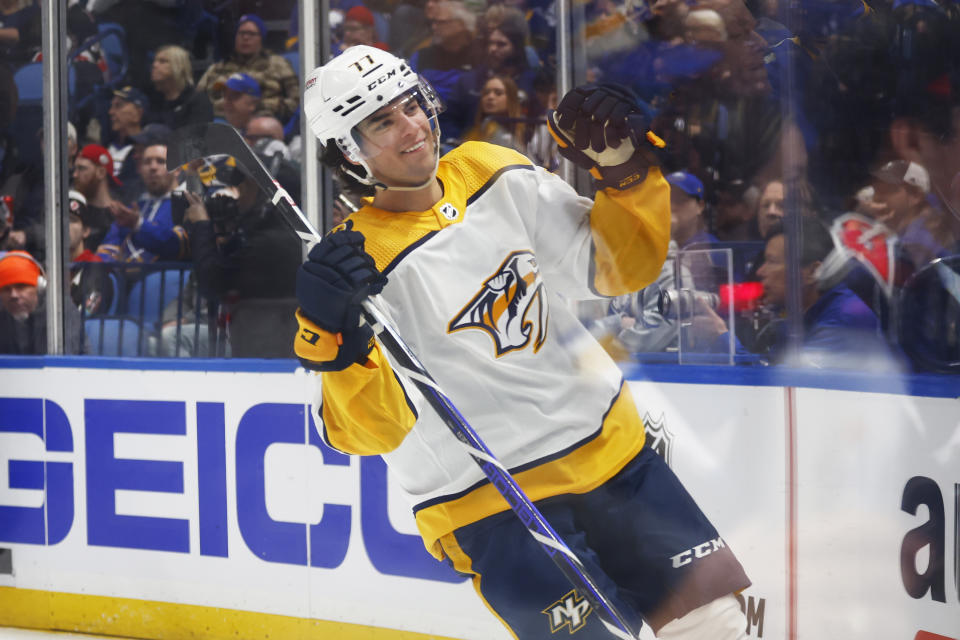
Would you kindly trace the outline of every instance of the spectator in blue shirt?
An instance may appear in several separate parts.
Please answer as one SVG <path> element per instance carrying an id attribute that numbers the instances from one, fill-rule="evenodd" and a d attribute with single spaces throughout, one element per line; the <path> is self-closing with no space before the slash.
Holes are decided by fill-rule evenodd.
<path id="1" fill-rule="evenodd" d="M 131 207 L 120 205 L 114 209 L 114 220 L 96 253 L 105 261 L 120 262 L 150 262 L 158 260 L 177 260 L 185 258 L 189 249 L 185 230 L 173 220 L 171 193 L 176 176 L 166 170 L 167 147 L 162 143 L 145 147 L 140 158 L 138 170 L 146 189 L 140 199 Z"/>
<path id="2" fill-rule="evenodd" d="M 801 242 L 799 247 L 801 302 L 803 317 L 802 341 L 794 358 L 789 349 L 785 311 L 788 297 L 787 282 L 786 237 L 783 225 L 777 222 L 769 232 L 764 253 L 764 262 L 757 272 L 763 287 L 763 303 L 772 319 L 753 339 L 755 347 L 763 351 L 771 363 L 803 367 L 891 371 L 900 369 L 902 364 L 883 336 L 877 316 L 842 280 L 848 264 L 838 253 L 829 231 L 817 219 L 805 219 L 801 228 Z M 709 306 L 698 301 L 696 315 L 693 319 L 691 330 L 699 344 L 712 344 L 708 351 L 725 352 L 729 339 L 729 331 L 723 319 Z M 736 338 L 735 349 L 737 354 L 749 353 Z"/>
<path id="3" fill-rule="evenodd" d="M 857 295 L 837 278 L 843 271 L 825 267 L 832 253 L 836 250 L 830 234 L 818 220 L 804 220 L 799 254 L 801 273 L 801 301 L 803 312 L 803 337 L 799 352 L 799 362 L 787 362 L 785 332 L 781 330 L 770 353 L 772 362 L 805 366 L 873 370 L 888 370 L 893 363 L 892 353 L 881 333 L 877 316 Z M 782 224 L 774 224 L 767 236 L 763 264 L 757 271 L 763 285 L 765 303 L 777 311 L 786 307 L 786 238 Z"/>

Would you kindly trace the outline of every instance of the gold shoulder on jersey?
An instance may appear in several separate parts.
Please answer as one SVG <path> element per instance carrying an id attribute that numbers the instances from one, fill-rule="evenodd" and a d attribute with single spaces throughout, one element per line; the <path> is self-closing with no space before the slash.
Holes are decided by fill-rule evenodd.
<path id="1" fill-rule="evenodd" d="M 442 158 L 438 175 L 447 187 L 449 182 L 450 195 L 454 197 L 460 195 L 465 203 L 480 191 L 505 168 L 521 165 L 530 167 L 533 163 L 527 158 L 513 149 L 482 142 L 465 142 Z M 452 193 L 452 191 L 462 191 L 458 194 Z"/>
<path id="2" fill-rule="evenodd" d="M 330 232 L 337 232 L 346 228 L 361 232 L 365 237 L 364 250 L 374 258 L 377 269 L 383 272 L 391 265 L 398 256 L 414 246 L 423 242 L 440 228 L 432 212 L 408 212 L 400 213 L 387 211 L 369 206 L 365 206 L 353 214 Z"/>
<path id="3" fill-rule="evenodd" d="M 365 234 L 365 250 L 374 258 L 377 268 L 383 271 L 392 266 L 398 257 L 414 248 L 445 227 L 463 221 L 468 203 L 506 168 L 520 166 L 531 167 L 532 163 L 525 157 L 512 149 L 481 142 L 469 142 L 461 145 L 440 159 L 437 175 L 444 187 L 443 197 L 428 211 L 397 213 L 383 210 L 367 205 L 349 217 L 347 221 L 335 229 L 350 228 Z"/>

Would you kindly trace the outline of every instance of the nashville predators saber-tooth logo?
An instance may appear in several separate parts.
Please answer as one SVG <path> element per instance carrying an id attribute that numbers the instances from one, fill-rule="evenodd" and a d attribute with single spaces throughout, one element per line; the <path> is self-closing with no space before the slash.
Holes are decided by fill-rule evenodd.
<path id="1" fill-rule="evenodd" d="M 533 340 L 534 353 L 540 350 L 546 338 L 547 322 L 547 311 L 543 295 L 543 284 L 535 257 L 531 251 L 524 250 L 512 252 L 493 275 L 486 280 L 481 289 L 447 326 L 449 332 L 470 328 L 477 328 L 486 331 L 494 340 L 498 357 L 511 351 L 525 348 Z M 537 309 L 532 316 L 530 311 L 535 302 Z"/>
<path id="2" fill-rule="evenodd" d="M 555 633 L 566 626 L 570 634 L 574 634 L 584 626 L 592 609 L 588 601 L 579 595 L 576 590 L 572 590 L 564 596 L 541 612 L 548 617 L 550 624 L 550 632 Z"/>

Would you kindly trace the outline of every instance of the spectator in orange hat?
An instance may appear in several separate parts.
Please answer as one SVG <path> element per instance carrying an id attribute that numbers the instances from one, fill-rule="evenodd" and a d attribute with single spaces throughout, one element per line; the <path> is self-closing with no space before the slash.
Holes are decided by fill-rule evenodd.
<path id="1" fill-rule="evenodd" d="M 44 269 L 35 258 L 25 251 L 0 252 L 0 354 L 30 355 L 46 353 L 46 321 L 43 295 L 46 285 Z M 80 353 L 79 330 L 69 330 L 67 334 L 67 353 Z M 69 327 L 79 329 L 79 314 L 75 307 L 69 306 L 65 309 Z"/>
<path id="2" fill-rule="evenodd" d="M 21 251 L 0 252 L 0 303 L 3 307 L 3 311 L 10 315 L 14 320 L 22 322 L 38 308 L 41 290 L 45 284 L 43 268 L 29 253 Z"/>
<path id="3" fill-rule="evenodd" d="M 348 10 L 344 16 L 343 25 L 343 39 L 340 46 L 341 51 L 356 45 L 367 45 L 376 47 L 388 51 L 388 46 L 377 39 L 374 26 L 374 17 L 371 11 L 362 5 L 356 5 Z"/>

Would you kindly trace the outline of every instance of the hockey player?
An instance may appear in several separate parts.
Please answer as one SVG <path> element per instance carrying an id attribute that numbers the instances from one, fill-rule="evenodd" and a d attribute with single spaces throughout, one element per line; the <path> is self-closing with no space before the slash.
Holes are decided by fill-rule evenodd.
<path id="1" fill-rule="evenodd" d="M 610 637 L 583 597 L 573 589 L 424 399 L 395 373 L 368 326 L 359 324 L 360 303 L 375 293 L 385 315 L 489 447 L 512 474 L 636 630 L 644 619 L 661 638 L 742 639 L 747 625 L 733 593 L 750 585 L 737 559 L 661 458 L 644 444 L 645 430 L 620 371 L 567 307 L 565 299 L 608 297 L 639 289 L 658 277 L 670 233 L 669 187 L 645 150 L 644 130 L 633 127 L 636 112 L 628 94 L 610 87 L 576 89 L 564 98 L 549 121 L 566 154 L 590 169 L 603 187 L 592 201 L 515 151 L 484 143 L 465 143 L 439 159 L 436 118 L 440 105 L 432 89 L 403 61 L 382 50 L 357 45 L 311 73 L 305 84 L 304 109 L 309 125 L 324 147 L 324 161 L 335 169 L 347 189 L 373 198 L 313 248 L 297 276 L 299 330 L 294 350 L 306 367 L 323 372 L 313 406 L 320 435 L 331 447 L 356 455 L 382 455 L 408 496 L 427 550 L 473 579 L 477 592 L 516 638 L 545 639 L 563 628 L 586 640 Z"/>

